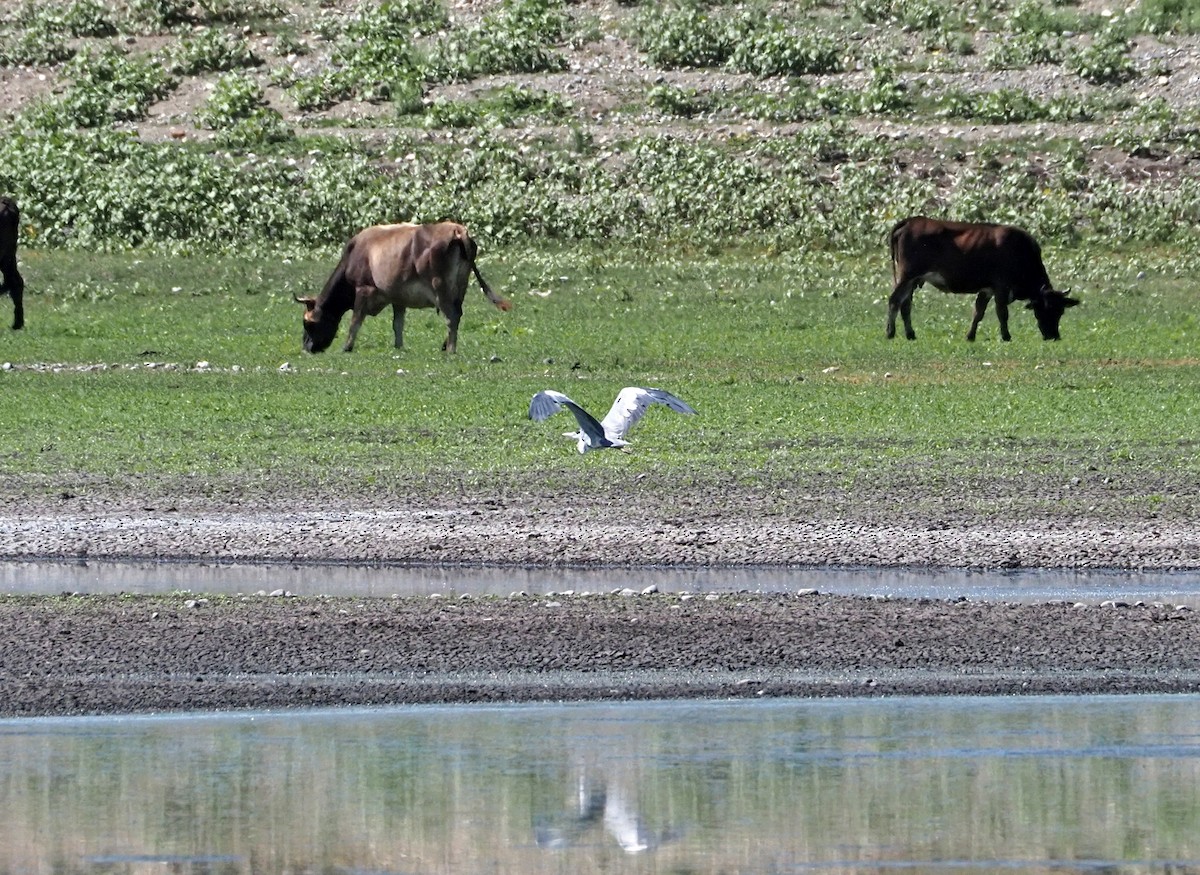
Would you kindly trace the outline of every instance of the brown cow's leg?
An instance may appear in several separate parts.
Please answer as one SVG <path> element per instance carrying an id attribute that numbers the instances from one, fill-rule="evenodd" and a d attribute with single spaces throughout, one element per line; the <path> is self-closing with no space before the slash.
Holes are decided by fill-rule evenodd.
<path id="1" fill-rule="evenodd" d="M 443 350 L 450 353 L 455 353 L 458 329 L 462 313 L 462 299 L 452 300 L 447 308 L 446 315 L 448 326 L 448 335 L 446 340 L 443 345 Z"/>
<path id="2" fill-rule="evenodd" d="M 403 349 L 403 335 L 406 311 L 405 308 L 398 304 L 394 304 L 392 323 L 394 335 L 394 345 L 396 349 Z"/>
<path id="3" fill-rule="evenodd" d="M 367 308 L 371 293 L 374 291 L 373 287 L 367 286 L 359 286 L 356 290 L 355 301 L 350 322 L 346 341 L 343 347 L 343 352 L 352 352 L 358 332 L 368 312 Z"/>
<path id="4" fill-rule="evenodd" d="M 348 330 L 347 338 L 343 346 L 343 352 L 352 353 L 357 335 L 366 314 L 356 306 L 353 311 Z"/>
<path id="5" fill-rule="evenodd" d="M 985 290 L 978 293 L 975 301 L 972 321 L 966 337 L 967 341 L 974 341 L 976 338 L 977 329 L 979 325 L 984 317 L 991 295 L 989 291 Z M 997 299 L 997 309 L 999 313 L 1000 303 Z"/>
<path id="6" fill-rule="evenodd" d="M 895 337 L 895 324 L 897 312 L 901 315 L 904 326 L 906 339 L 915 340 L 916 336 L 911 323 L 912 296 L 919 283 L 914 280 L 907 280 L 897 284 L 889 299 L 886 333 L 887 340 Z"/>

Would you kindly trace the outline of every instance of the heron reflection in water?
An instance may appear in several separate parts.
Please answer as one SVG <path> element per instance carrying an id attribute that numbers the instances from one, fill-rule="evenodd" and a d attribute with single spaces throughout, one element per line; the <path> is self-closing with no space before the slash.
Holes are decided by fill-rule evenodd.
<path id="1" fill-rule="evenodd" d="M 620 782 L 603 779 L 597 780 L 581 774 L 577 787 L 575 811 L 569 815 L 535 821 L 534 828 L 535 841 L 538 847 L 549 850 L 558 850 L 580 845 L 593 831 L 600 830 L 612 839 L 629 855 L 653 850 L 678 838 L 682 832 L 669 827 L 654 831 L 647 827 L 626 789 Z"/>

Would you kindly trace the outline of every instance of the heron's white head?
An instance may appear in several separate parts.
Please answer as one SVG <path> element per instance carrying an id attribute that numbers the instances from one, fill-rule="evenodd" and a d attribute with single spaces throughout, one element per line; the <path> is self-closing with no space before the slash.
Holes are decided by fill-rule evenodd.
<path id="1" fill-rule="evenodd" d="M 578 453 L 582 454 L 593 448 L 590 443 L 588 438 L 582 430 L 568 432 L 563 432 L 562 436 L 576 441 Z"/>
<path id="2" fill-rule="evenodd" d="M 563 432 L 562 435 L 577 442 L 577 450 L 581 454 L 594 450 L 611 447 L 616 448 L 624 448 L 630 445 L 624 440 L 605 436 L 604 443 L 593 443 L 590 437 L 582 430 L 570 432 Z"/>

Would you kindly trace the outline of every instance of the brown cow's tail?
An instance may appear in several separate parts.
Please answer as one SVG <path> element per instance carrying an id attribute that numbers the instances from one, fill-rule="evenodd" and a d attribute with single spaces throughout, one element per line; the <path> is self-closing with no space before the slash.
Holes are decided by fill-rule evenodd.
<path id="1" fill-rule="evenodd" d="M 479 270 L 476 263 L 477 245 L 464 229 L 455 238 L 462 248 L 464 256 L 470 264 L 472 271 L 477 279 L 486 298 L 495 306 L 502 311 L 509 311 L 512 307 L 511 302 L 495 293 L 488 284 Z"/>
<path id="2" fill-rule="evenodd" d="M 477 267 L 473 260 L 471 264 L 473 272 L 480 284 L 483 292 L 489 301 L 502 311 L 508 311 L 513 307 L 510 301 L 496 294 L 490 287 Z"/>

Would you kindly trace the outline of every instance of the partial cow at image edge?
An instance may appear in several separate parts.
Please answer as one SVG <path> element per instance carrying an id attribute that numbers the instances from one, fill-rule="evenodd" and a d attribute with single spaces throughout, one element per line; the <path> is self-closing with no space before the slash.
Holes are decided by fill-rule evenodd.
<path id="1" fill-rule="evenodd" d="M 0 275 L 2 279 L 0 286 L 0 294 L 8 293 L 13 302 L 14 314 L 12 327 L 15 331 L 24 327 L 24 312 L 23 303 L 24 281 L 18 269 L 17 256 L 17 247 L 20 213 L 16 201 L 10 197 L 0 195 Z"/>

